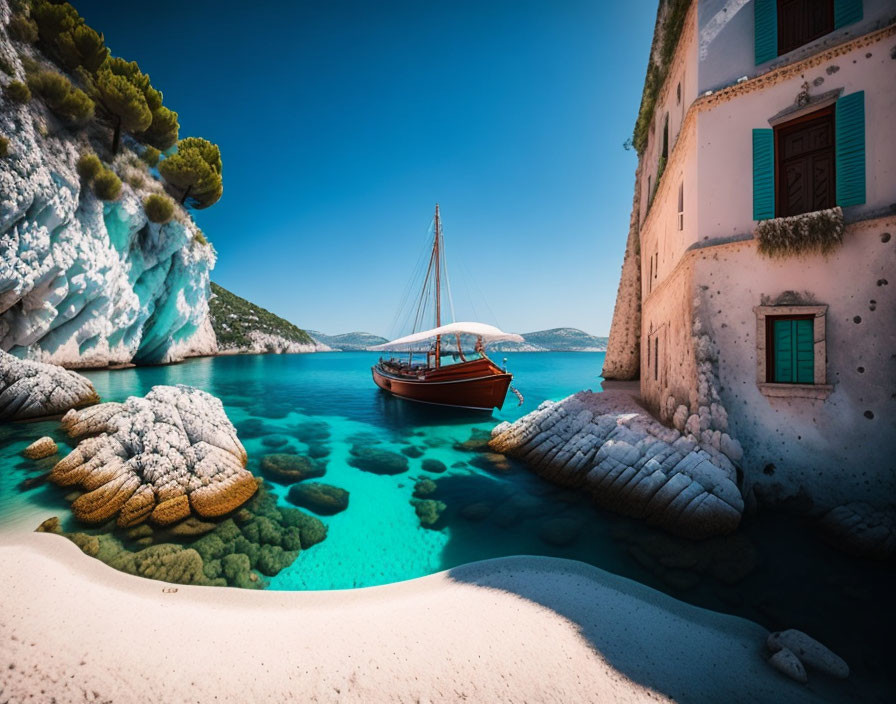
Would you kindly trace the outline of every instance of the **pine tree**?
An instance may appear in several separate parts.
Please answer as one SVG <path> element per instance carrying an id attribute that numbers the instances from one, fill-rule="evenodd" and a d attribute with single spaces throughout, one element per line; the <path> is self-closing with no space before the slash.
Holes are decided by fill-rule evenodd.
<path id="1" fill-rule="evenodd" d="M 222 164 L 219 147 L 206 139 L 190 137 L 179 141 L 177 152 L 163 160 L 159 166 L 159 172 L 165 180 L 180 197 L 180 202 L 196 209 L 206 208 L 218 201 L 223 193 Z"/>

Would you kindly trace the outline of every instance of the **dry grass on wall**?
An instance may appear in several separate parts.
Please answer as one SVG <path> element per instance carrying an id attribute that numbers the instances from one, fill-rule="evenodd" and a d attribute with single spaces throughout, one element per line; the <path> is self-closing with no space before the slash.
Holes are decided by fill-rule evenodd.
<path id="1" fill-rule="evenodd" d="M 841 208 L 836 207 L 800 215 L 759 221 L 754 229 L 754 235 L 758 242 L 758 253 L 771 258 L 794 256 L 801 254 L 814 253 L 826 254 L 832 251 L 842 243 L 845 227 Z"/>

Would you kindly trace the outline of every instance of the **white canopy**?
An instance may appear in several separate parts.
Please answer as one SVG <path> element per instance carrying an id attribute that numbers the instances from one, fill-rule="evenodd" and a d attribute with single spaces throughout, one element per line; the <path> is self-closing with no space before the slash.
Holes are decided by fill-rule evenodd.
<path id="1" fill-rule="evenodd" d="M 506 333 L 493 326 L 476 322 L 457 322 L 438 327 L 433 329 L 419 332 L 376 346 L 367 348 L 374 351 L 389 350 L 407 350 L 411 348 L 417 343 L 440 335 L 444 336 L 459 334 L 475 335 L 482 338 L 484 344 L 499 341 L 525 342 L 519 334 Z"/>

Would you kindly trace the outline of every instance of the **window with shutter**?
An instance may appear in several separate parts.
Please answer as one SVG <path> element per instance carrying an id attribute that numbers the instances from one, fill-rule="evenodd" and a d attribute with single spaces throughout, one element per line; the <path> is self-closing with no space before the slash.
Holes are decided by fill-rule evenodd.
<path id="1" fill-rule="evenodd" d="M 778 55 L 782 55 L 831 32 L 834 28 L 834 0 L 777 0 L 778 45 L 777 49 Z"/>
<path id="2" fill-rule="evenodd" d="M 786 217 L 834 207 L 837 201 L 836 193 L 834 115 L 833 107 L 829 107 L 775 127 L 776 185 L 776 216 Z"/>
<path id="3" fill-rule="evenodd" d="M 770 328 L 766 336 L 770 343 L 767 348 L 770 358 L 767 363 L 768 382 L 775 383 L 812 384 L 814 380 L 814 357 L 813 316 L 783 317 L 769 316 L 766 321 Z"/>

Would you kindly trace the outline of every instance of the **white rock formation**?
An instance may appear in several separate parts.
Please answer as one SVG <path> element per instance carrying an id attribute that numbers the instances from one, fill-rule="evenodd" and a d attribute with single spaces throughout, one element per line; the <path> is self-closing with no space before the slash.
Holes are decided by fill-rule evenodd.
<path id="1" fill-rule="evenodd" d="M 144 183 L 137 191 L 125 182 L 119 200 L 104 203 L 83 187 L 74 167 L 79 155 L 91 149 L 84 132 L 74 133 L 62 126 L 37 98 L 24 106 L 4 98 L 0 103 L 0 133 L 9 139 L 9 156 L 0 159 L 0 350 L 13 350 L 31 359 L 74 367 L 133 362 L 157 363 L 179 359 L 182 349 L 211 354 L 207 339 L 189 343 L 207 315 L 209 272 L 215 261 L 214 249 L 197 241 L 195 224 L 182 210 L 168 225 L 149 224 L 141 206 L 144 197 L 162 187 L 143 170 L 127 163 L 134 156 L 125 152 L 115 161 L 118 172 L 143 171 Z M 15 71 L 15 79 L 24 80 L 23 67 L 5 32 L 0 32 L 0 53 Z M 0 21 L 5 25 L 10 16 L 6 2 L 0 3 Z M 14 79 L 0 72 L 0 84 Z"/>
<path id="2" fill-rule="evenodd" d="M 661 425 L 626 393 L 610 391 L 599 393 L 583 391 L 558 402 L 544 402 L 536 410 L 512 424 L 504 423 L 493 429 L 490 446 L 493 450 L 521 459 L 546 479 L 590 492 L 598 503 L 610 509 L 646 520 L 671 532 L 693 538 L 700 538 L 732 532 L 738 525 L 745 505 L 736 483 L 736 469 L 724 454 L 701 444 L 698 438 Z"/>
<path id="3" fill-rule="evenodd" d="M 245 467 L 247 455 L 219 400 L 205 392 L 186 386 L 155 386 L 144 398 L 130 397 L 123 403 L 105 403 L 79 411 L 71 411 L 62 418 L 62 426 L 74 437 L 86 436 L 72 452 L 55 465 L 49 479 L 60 485 L 79 485 L 88 492 L 73 501 L 72 511 L 80 521 L 98 523 L 117 517 L 118 526 L 133 526 L 147 519 L 159 525 L 167 525 L 196 514 L 200 517 L 213 517 L 223 515 L 237 508 L 252 496 L 258 487 L 254 477 Z"/>
<path id="4" fill-rule="evenodd" d="M 275 353 L 279 354 L 288 353 L 305 353 L 331 351 L 331 348 L 324 344 L 316 341 L 310 344 L 295 342 L 278 335 L 256 331 L 251 331 L 248 336 L 251 341 L 251 346 L 227 347 L 221 347 L 218 351 L 222 354 L 254 354 Z"/>
<path id="5" fill-rule="evenodd" d="M 767 639 L 767 647 L 774 653 L 788 652 L 799 659 L 802 664 L 816 670 L 845 680 L 849 675 L 849 668 L 846 662 L 821 643 L 801 631 L 794 629 L 790 629 L 783 631 L 771 633 Z"/>
<path id="6" fill-rule="evenodd" d="M 0 350 L 0 420 L 13 420 L 61 414 L 73 408 L 98 402 L 99 398 L 91 382 L 78 374 L 53 365 L 19 359 Z"/>

